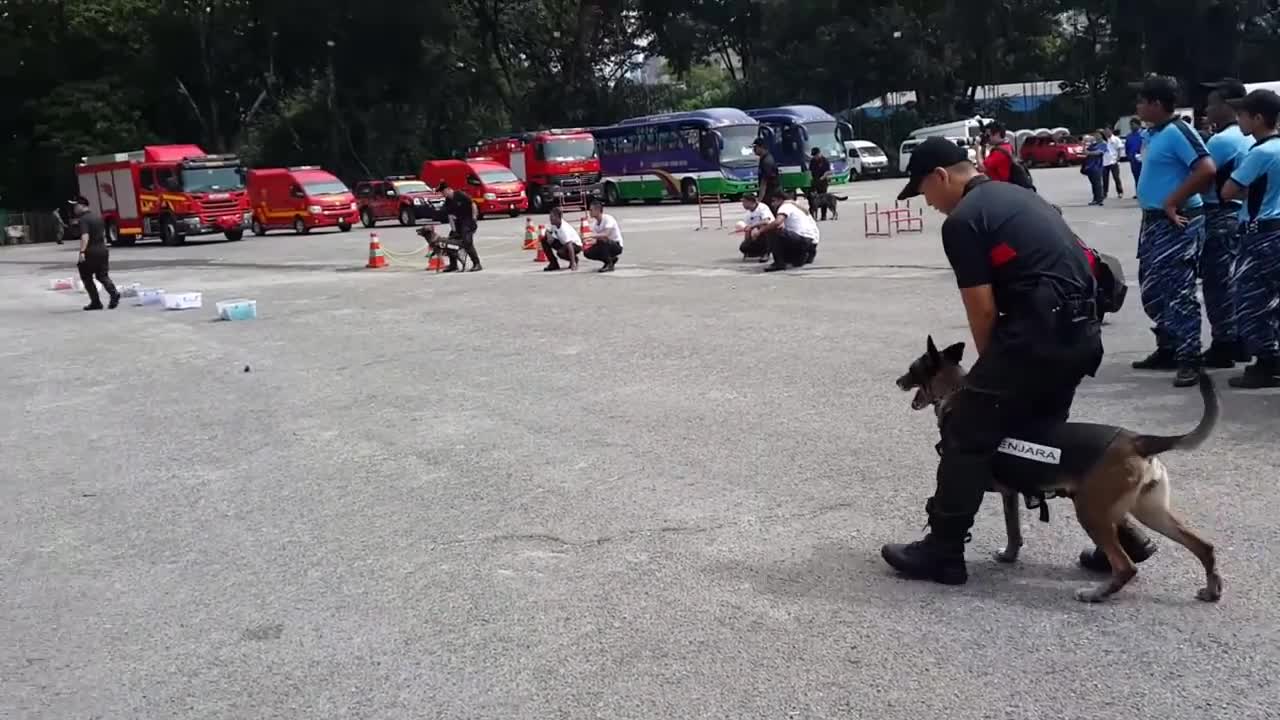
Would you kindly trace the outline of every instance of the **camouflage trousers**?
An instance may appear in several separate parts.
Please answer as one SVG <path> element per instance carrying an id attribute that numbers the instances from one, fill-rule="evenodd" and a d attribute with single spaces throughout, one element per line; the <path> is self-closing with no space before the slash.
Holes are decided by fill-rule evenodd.
<path id="1" fill-rule="evenodd" d="M 1212 338 L 1215 342 L 1234 343 L 1238 338 L 1236 303 L 1236 268 L 1240 247 L 1240 226 L 1237 207 L 1230 205 L 1207 207 L 1205 240 L 1199 266 L 1199 275 L 1204 299 L 1205 311 L 1211 327 Z"/>
<path id="2" fill-rule="evenodd" d="M 1137 250 L 1139 283 L 1144 311 L 1156 325 L 1157 346 L 1161 349 L 1171 351 L 1180 363 L 1198 364 L 1201 353 L 1201 315 L 1197 287 L 1200 259 L 1205 237 L 1205 219 L 1202 213 L 1190 218 L 1186 226 L 1180 228 L 1167 218 L 1153 214 L 1145 214 L 1141 228 Z"/>
<path id="3" fill-rule="evenodd" d="M 1237 268 L 1237 315 L 1240 328 L 1240 337 L 1249 353 L 1260 358 L 1280 358 L 1280 256 L 1280 229 L 1273 229 L 1266 232 L 1250 231 L 1243 236 Z"/>

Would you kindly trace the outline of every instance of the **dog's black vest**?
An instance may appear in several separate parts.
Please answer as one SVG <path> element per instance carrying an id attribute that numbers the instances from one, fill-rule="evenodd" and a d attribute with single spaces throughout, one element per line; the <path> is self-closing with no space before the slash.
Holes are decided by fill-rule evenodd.
<path id="1" fill-rule="evenodd" d="M 1022 494 L 1029 509 L 1040 508 L 1040 520 L 1048 523 L 1048 510 L 1044 500 L 1048 497 L 1058 497 L 1059 493 L 1045 491 L 1063 475 L 1083 476 L 1094 467 L 1121 431 L 1118 426 L 1089 423 L 1068 422 L 1040 428 L 1030 428 L 1002 441 L 993 459 L 993 475 L 998 483 Z"/>

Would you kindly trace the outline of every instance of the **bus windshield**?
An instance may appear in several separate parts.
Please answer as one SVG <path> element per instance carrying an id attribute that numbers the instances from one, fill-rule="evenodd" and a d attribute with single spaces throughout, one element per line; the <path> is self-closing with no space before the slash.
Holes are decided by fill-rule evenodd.
<path id="1" fill-rule="evenodd" d="M 839 140 L 835 121 L 815 122 L 804 124 L 809 137 L 808 141 L 810 148 L 818 147 L 827 158 L 838 158 L 844 155 L 843 143 Z"/>
<path id="2" fill-rule="evenodd" d="M 547 140 L 543 144 L 544 159 L 548 161 L 573 161 L 589 159 L 595 157 L 596 151 L 594 138 L 585 138 Z"/>
<path id="3" fill-rule="evenodd" d="M 718 131 L 723 139 L 724 146 L 721 152 L 721 164 L 726 165 L 752 165 L 759 162 L 753 151 L 753 143 L 758 136 L 759 131 L 757 125 L 741 125 L 719 128 Z"/>
<path id="4" fill-rule="evenodd" d="M 224 192 L 244 189 L 245 181 L 242 168 L 236 166 L 226 167 L 186 169 L 181 170 L 182 187 L 185 191 L 193 193 L 210 192 Z"/>

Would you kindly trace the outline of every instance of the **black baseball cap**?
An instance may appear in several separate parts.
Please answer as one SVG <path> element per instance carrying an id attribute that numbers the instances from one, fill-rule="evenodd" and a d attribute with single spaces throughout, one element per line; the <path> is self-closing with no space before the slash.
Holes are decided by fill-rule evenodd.
<path id="1" fill-rule="evenodd" d="M 1138 95 L 1145 100 L 1159 102 L 1171 107 L 1177 105 L 1178 85 L 1177 80 L 1171 77 L 1152 75 L 1139 82 L 1130 84 L 1130 86 L 1138 91 Z"/>
<path id="2" fill-rule="evenodd" d="M 1223 100 L 1227 100 L 1244 97 L 1246 93 L 1245 85 L 1239 79 L 1233 78 L 1223 78 L 1214 82 L 1208 82 L 1201 84 L 1205 87 L 1217 91 Z"/>
<path id="3" fill-rule="evenodd" d="M 908 183 L 898 196 L 898 200 L 905 200 L 920 194 L 919 186 L 924 177 L 936 169 L 949 167 L 970 160 L 967 151 L 957 145 L 954 141 L 940 137 L 928 137 L 912 151 L 907 167 Z"/>
<path id="4" fill-rule="evenodd" d="M 758 137 L 752 142 L 753 147 L 763 147 L 768 146 L 766 142 L 762 137 Z"/>
<path id="5" fill-rule="evenodd" d="M 1227 101 L 1236 109 L 1274 119 L 1280 114 L 1280 96 L 1273 91 L 1264 89 L 1257 89 L 1240 98 Z"/>
<path id="6" fill-rule="evenodd" d="M 82 205 L 87 206 L 90 204 L 87 198 L 82 195 L 76 195 L 67 201 L 67 204 L 73 206 L 78 205 Z"/>

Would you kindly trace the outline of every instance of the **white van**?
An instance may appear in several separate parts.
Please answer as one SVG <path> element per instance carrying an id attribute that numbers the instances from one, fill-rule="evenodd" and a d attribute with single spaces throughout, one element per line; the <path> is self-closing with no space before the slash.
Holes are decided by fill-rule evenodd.
<path id="1" fill-rule="evenodd" d="M 901 175 L 906 173 L 909 160 L 913 149 L 927 138 L 922 136 L 917 138 L 909 138 L 900 145 L 898 170 Z M 978 142 L 970 137 L 947 137 L 947 139 L 966 149 L 969 161 L 977 164 L 978 160 L 977 148 Z"/>
<path id="2" fill-rule="evenodd" d="M 863 140 L 851 140 L 843 142 L 851 171 L 851 181 L 869 177 L 878 177 L 889 171 L 889 160 L 881 148 L 872 142 Z"/>

